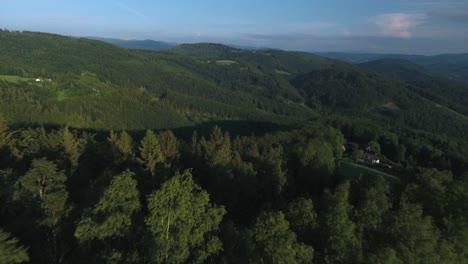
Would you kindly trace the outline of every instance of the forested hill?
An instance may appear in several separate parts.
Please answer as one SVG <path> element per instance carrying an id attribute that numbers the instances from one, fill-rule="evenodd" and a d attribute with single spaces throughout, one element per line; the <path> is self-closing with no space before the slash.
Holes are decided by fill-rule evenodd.
<path id="1" fill-rule="evenodd" d="M 435 75 L 442 76 L 446 78 L 468 82 L 468 54 L 445 54 L 429 56 L 417 55 L 395 54 L 383 54 L 359 53 L 323 52 L 325 53 L 317 53 L 318 55 L 357 64 L 369 62 L 384 59 L 394 59 L 411 61 L 423 67 L 428 71 Z"/>
<path id="2" fill-rule="evenodd" d="M 434 76 L 421 65 L 412 62 L 407 60 L 399 59 L 379 59 L 377 60 L 361 63 L 358 65 L 370 71 L 380 73 L 391 79 L 404 80 L 411 80 L 409 81 L 418 80 L 425 80 L 429 79 Z"/>
<path id="3" fill-rule="evenodd" d="M 465 83 L 442 78 L 405 61 L 383 61 L 356 65 L 304 53 L 273 50 L 243 50 L 216 44 L 181 45 L 165 51 L 133 50 L 93 40 L 30 32 L 11 32 L 3 30 L 0 34 L 0 263 L 220 263 L 291 263 L 305 264 L 382 263 L 451 264 L 466 263 L 468 256 L 468 90 Z"/>
<path id="4" fill-rule="evenodd" d="M 166 50 L 176 46 L 176 44 L 168 43 L 168 42 L 149 40 L 126 40 L 109 38 L 87 37 L 90 39 L 97 40 L 115 45 L 124 48 L 131 49 L 154 50 Z"/>
<path id="5" fill-rule="evenodd" d="M 404 126 L 460 137 L 467 137 L 468 121 L 463 86 L 459 84 L 451 84 L 445 87 L 454 91 L 447 93 L 441 88 L 448 82 L 433 82 L 431 75 L 410 64 L 404 64 L 400 61 L 375 65 L 370 72 L 354 65 L 304 53 L 275 50 L 242 50 L 218 44 L 192 44 L 180 45 L 165 52 L 124 49 L 95 40 L 79 39 L 44 33 L 0 31 L 0 62 L 1 108 L 13 125 L 27 124 L 68 125 L 81 128 L 100 129 L 132 129 L 189 127 L 223 121 L 260 121 L 266 124 L 291 125 L 315 118 L 321 115 L 344 111 L 355 116 L 367 116 L 399 126 Z M 406 83 L 400 73 L 411 75 L 416 72 L 419 83 Z M 35 78 L 45 78 L 43 82 L 35 82 Z"/>

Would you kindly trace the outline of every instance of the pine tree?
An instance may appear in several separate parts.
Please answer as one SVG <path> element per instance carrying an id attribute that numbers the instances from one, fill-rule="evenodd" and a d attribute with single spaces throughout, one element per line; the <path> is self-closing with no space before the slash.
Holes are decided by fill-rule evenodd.
<path id="1" fill-rule="evenodd" d="M 66 127 L 62 130 L 63 136 L 63 145 L 64 151 L 68 161 L 70 164 L 72 170 L 75 170 L 78 166 L 79 159 L 83 152 L 86 144 L 87 142 L 87 138 L 86 134 L 85 137 L 81 138 L 76 138 L 70 131 L 68 127 Z"/>
<path id="2" fill-rule="evenodd" d="M 175 136 L 172 131 L 168 130 L 168 131 L 163 132 L 159 135 L 159 139 L 164 159 L 165 167 L 168 168 L 172 167 L 178 160 L 180 156 L 179 149 L 179 144 L 176 137 Z"/>
<path id="3" fill-rule="evenodd" d="M 137 160 L 153 177 L 155 174 L 156 168 L 158 164 L 163 162 L 164 158 L 161 150 L 161 146 L 158 139 L 152 130 L 147 130 L 146 134 L 140 143 L 139 152 L 139 156 Z"/>
<path id="4" fill-rule="evenodd" d="M 112 150 L 114 157 L 119 164 L 131 161 L 134 159 L 133 144 L 133 140 L 131 136 L 125 131 L 119 134 L 115 132 L 111 131 L 108 140 L 110 142 Z"/>

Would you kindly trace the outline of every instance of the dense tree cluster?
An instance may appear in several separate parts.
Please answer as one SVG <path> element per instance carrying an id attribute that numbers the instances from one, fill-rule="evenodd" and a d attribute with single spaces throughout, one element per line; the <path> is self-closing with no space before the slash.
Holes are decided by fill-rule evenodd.
<path id="1" fill-rule="evenodd" d="M 353 155 L 348 151 L 344 152 L 345 138 L 341 131 L 325 125 L 310 124 L 300 129 L 273 133 L 260 137 L 232 137 L 217 126 L 207 135 L 194 133 L 190 141 L 178 138 L 170 131 L 157 133 L 148 129 L 147 133 L 110 132 L 107 138 L 64 127 L 58 130 L 30 129 L 11 130 L 2 118 L 1 143 L 5 141 L 0 164 L 1 230 L 0 249 L 3 263 L 21 263 L 30 260 L 36 263 L 202 263 L 210 262 L 240 263 L 462 263 L 467 260 L 468 178 L 456 170 L 429 168 L 417 160 L 394 160 L 396 182 L 364 169 L 359 176 L 351 176 L 341 169 L 342 163 Z M 389 157 L 400 144 L 412 151 L 397 135 L 378 131 L 371 137 Z M 357 139 L 358 123 L 352 128 L 341 127 L 357 144 L 366 142 L 367 138 Z"/>

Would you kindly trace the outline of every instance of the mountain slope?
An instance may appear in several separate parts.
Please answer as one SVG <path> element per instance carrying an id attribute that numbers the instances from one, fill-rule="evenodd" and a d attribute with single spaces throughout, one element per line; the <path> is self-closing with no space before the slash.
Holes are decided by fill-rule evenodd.
<path id="1" fill-rule="evenodd" d="M 167 50 L 172 48 L 177 45 L 170 43 L 161 41 L 147 40 L 127 40 L 108 38 L 89 37 L 89 39 L 96 40 L 104 42 L 115 45 L 119 47 L 130 49 L 154 50 Z"/>
<path id="2" fill-rule="evenodd" d="M 468 82 L 468 54 L 446 54 L 430 56 L 416 55 L 394 54 L 351 53 L 329 52 L 317 53 L 318 55 L 357 64 L 383 59 L 397 59 L 410 61 L 424 67 L 429 72 L 435 76 L 443 77 L 455 80 L 459 80 Z"/>
<path id="3" fill-rule="evenodd" d="M 12 32 L 0 31 L 0 75 L 5 75 L 2 85 L 7 93 L 20 89 L 25 91 L 26 96 L 14 95 L 16 104 L 29 100 L 28 104 L 46 106 L 34 109 L 38 123 L 64 124 L 71 121 L 76 127 L 89 127 L 102 129 L 111 128 L 130 129 L 143 128 L 149 124 L 140 118 L 128 118 L 120 121 L 114 126 L 108 126 L 108 122 L 90 122 L 82 120 L 118 120 L 118 111 L 112 111 L 99 104 L 91 106 L 86 105 L 88 98 L 99 98 L 103 101 L 115 102 L 119 108 L 128 108 L 129 113 L 142 110 L 141 114 L 149 112 L 153 109 L 166 109 L 174 118 L 169 119 L 170 124 L 164 122 L 157 126 L 152 122 L 151 128 L 159 128 L 190 125 L 197 123 L 218 120 L 253 120 L 275 122 L 287 122 L 306 119 L 317 116 L 314 111 L 301 105 L 301 98 L 283 75 L 260 70 L 253 66 L 240 63 L 232 67 L 228 65 L 210 64 L 197 58 L 171 53 L 137 50 L 128 50 L 94 40 L 70 38 L 50 34 L 27 32 Z M 27 123 L 31 121 L 24 118 L 19 118 L 21 109 L 11 108 L 11 104 L 5 100 L 2 104 L 2 109 L 14 122 Z M 8 79 L 34 79 L 39 77 L 53 80 L 52 82 L 36 84 L 32 81 L 13 85 Z M 138 104 L 119 99 L 120 95 L 115 90 L 125 90 L 128 97 L 137 98 Z M 77 114 L 84 116 L 80 119 L 75 118 Z M 52 108 L 54 115 L 48 114 Z M 38 85 L 43 89 L 34 89 Z M 275 87 L 268 84 L 275 83 Z"/>
<path id="4" fill-rule="evenodd" d="M 406 60 L 398 59 L 379 59 L 377 60 L 363 63 L 359 64 L 359 66 L 370 71 L 382 74 L 388 78 L 392 79 L 403 80 L 425 80 L 431 77 L 431 73 L 426 70 L 423 66 L 411 62 Z"/>
<path id="5" fill-rule="evenodd" d="M 383 68 L 393 74 L 390 78 L 367 70 L 362 67 L 309 54 L 271 50 L 254 51 L 242 50 L 217 44 L 204 44 L 182 45 L 166 51 L 131 50 L 121 48 L 95 40 L 71 38 L 44 33 L 0 31 L 0 109 L 14 125 L 37 124 L 72 125 L 76 127 L 106 130 L 111 129 L 133 129 L 185 127 L 221 121 L 255 121 L 273 124 L 300 124 L 323 115 L 338 113 L 344 115 L 363 116 L 402 127 L 408 127 L 465 138 L 468 130 L 466 88 L 463 84 L 451 85 L 448 94 L 444 87 L 449 81 L 441 79 L 438 83 L 432 79 L 413 81 L 395 80 L 400 70 L 419 68 L 407 63 L 379 63 Z M 45 78 L 43 82 L 34 82 L 39 77 Z"/>

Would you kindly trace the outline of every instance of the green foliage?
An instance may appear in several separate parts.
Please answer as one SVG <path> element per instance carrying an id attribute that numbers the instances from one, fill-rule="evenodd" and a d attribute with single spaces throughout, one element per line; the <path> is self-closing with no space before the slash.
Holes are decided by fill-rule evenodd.
<path id="1" fill-rule="evenodd" d="M 293 231 L 297 234 L 300 241 L 308 242 L 309 245 L 313 240 L 314 232 L 318 226 L 318 219 L 313 207 L 313 201 L 310 199 L 300 198 L 290 203 L 287 210 L 286 217 L 290 224 Z"/>
<path id="2" fill-rule="evenodd" d="M 139 156 L 137 160 L 153 177 L 155 174 L 156 166 L 164 160 L 163 152 L 162 152 L 160 143 L 153 131 L 147 130 L 146 134 L 140 143 L 139 152 Z"/>
<path id="3" fill-rule="evenodd" d="M 205 157 L 204 157 L 207 161 L 209 166 L 215 167 L 216 166 L 222 166 L 227 165 L 230 161 L 232 157 L 231 148 L 231 144 L 229 135 L 226 131 L 223 135 L 222 129 L 217 126 L 216 125 L 211 132 L 209 140 L 202 138 L 200 143 L 203 149 Z"/>
<path id="4" fill-rule="evenodd" d="M 333 194 L 327 193 L 326 196 L 326 209 L 322 216 L 321 223 L 323 226 L 323 238 L 327 247 L 326 254 L 324 257 L 325 262 L 330 263 L 348 263 L 353 261 L 356 256 L 356 252 L 359 244 L 356 234 L 356 226 L 354 222 L 352 222 L 350 215 L 352 208 L 348 201 L 350 188 L 350 182 L 345 182 L 337 187 L 337 188 Z"/>
<path id="5" fill-rule="evenodd" d="M 179 147 L 179 143 L 176 137 L 172 131 L 168 130 L 163 132 L 159 135 L 159 141 L 161 146 L 161 150 L 165 161 L 165 165 L 166 167 L 170 167 L 176 164 L 178 161 L 180 157 Z"/>
<path id="6" fill-rule="evenodd" d="M 118 133 L 111 131 L 108 140 L 110 144 L 115 158 L 118 163 L 122 163 L 130 161 L 134 159 L 133 144 L 133 140 L 131 136 L 125 131 Z"/>
<path id="7" fill-rule="evenodd" d="M 309 263 L 313 260 L 320 263 L 465 263 L 468 255 L 468 140 L 467 84 L 432 77 L 410 65 L 381 63 L 382 68 L 399 80 L 389 79 L 356 66 L 301 53 L 270 50 L 247 51 L 214 44 L 182 45 L 165 52 L 123 49 L 96 41 L 48 34 L 0 30 L 0 62 L 0 84 L 0 150 L 0 226 L 22 240 L 33 263 Z M 358 164 L 368 145 L 378 151 L 382 165 Z M 0 252 L 5 244 L 15 252 L 25 252 L 14 240 L 0 233 Z M 43 76 L 44 82 L 30 81 Z M 186 137 L 196 129 L 191 140 Z M 157 179 L 143 175 L 158 175 Z"/>
<path id="8" fill-rule="evenodd" d="M 53 227 L 57 225 L 60 220 L 65 214 L 67 210 L 66 205 L 68 197 L 68 193 L 65 186 L 66 178 L 64 174 L 60 171 L 58 171 L 57 167 L 54 163 L 44 159 L 40 159 L 36 160 L 33 160 L 30 170 L 18 180 L 24 190 L 30 193 L 35 199 L 39 201 L 41 206 L 45 213 L 43 221 L 44 225 Z"/>
<path id="9" fill-rule="evenodd" d="M 161 188 L 150 195 L 148 199 L 148 204 L 149 214 L 145 220 L 151 233 L 155 245 L 151 253 L 153 262 L 158 263 L 164 262 L 169 263 L 182 263 L 186 262 L 197 263 L 202 263 L 222 249 L 222 243 L 216 235 L 220 223 L 226 212 L 224 208 L 210 205 L 209 200 L 209 195 L 193 182 L 191 172 L 185 171 L 183 175 L 177 174 L 165 183 Z"/>
<path id="10" fill-rule="evenodd" d="M 301 189 L 310 190 L 311 188 L 322 187 L 328 185 L 329 177 L 333 172 L 335 168 L 333 148 L 325 141 L 316 138 L 311 140 L 307 143 L 298 147 L 297 152 L 297 156 L 300 163 L 300 172 L 298 176 L 298 183 Z"/>
<path id="11" fill-rule="evenodd" d="M 29 258 L 26 249 L 18 245 L 18 241 L 14 238 L 11 238 L 9 234 L 0 229 L 0 264 L 12 264 L 28 262 Z"/>
<path id="12" fill-rule="evenodd" d="M 438 241 L 439 235 L 433 225 L 431 217 L 423 215 L 421 206 L 409 202 L 406 197 L 402 197 L 399 205 L 399 209 L 393 219 L 392 231 L 391 235 L 395 242 L 397 253 L 404 263 L 440 263 L 441 261 L 440 257 L 438 254 Z"/>
<path id="13" fill-rule="evenodd" d="M 82 242 L 93 240 L 100 240 L 123 237 L 130 231 L 130 227 L 132 223 L 132 217 L 140 211 L 139 193 L 137 187 L 137 183 L 133 178 L 135 174 L 127 170 L 114 178 L 109 186 L 104 192 L 98 203 L 94 206 L 90 212 L 85 214 L 78 224 L 77 228 L 75 232 L 75 237 Z"/>
<path id="14" fill-rule="evenodd" d="M 84 134 L 82 138 L 78 138 L 71 132 L 70 131 L 68 127 L 63 128 L 63 145 L 64 151 L 69 163 L 70 163 L 72 169 L 76 169 L 77 168 L 79 164 L 78 164 L 80 156 L 82 155 L 86 146 L 87 142 L 89 139 L 87 134 Z"/>
<path id="15" fill-rule="evenodd" d="M 297 243 L 296 236 L 289 228 L 289 224 L 283 213 L 279 212 L 280 213 L 261 213 L 257 219 L 253 230 L 254 234 L 254 238 L 257 246 L 257 256 L 253 262 L 258 263 L 311 263 L 313 258 L 314 249 L 311 247 L 298 242 Z"/>

